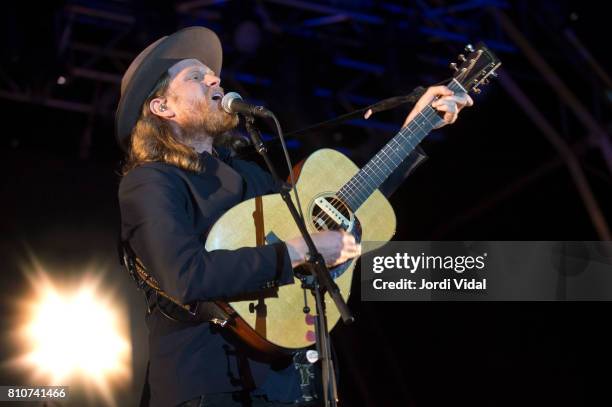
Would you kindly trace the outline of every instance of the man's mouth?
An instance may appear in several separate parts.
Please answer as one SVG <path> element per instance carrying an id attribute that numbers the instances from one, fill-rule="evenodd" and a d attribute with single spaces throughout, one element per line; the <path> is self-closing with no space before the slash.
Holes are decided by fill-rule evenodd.
<path id="1" fill-rule="evenodd" d="M 211 99 L 216 101 L 220 101 L 223 97 L 224 96 L 222 91 L 216 91 L 212 93 Z"/>

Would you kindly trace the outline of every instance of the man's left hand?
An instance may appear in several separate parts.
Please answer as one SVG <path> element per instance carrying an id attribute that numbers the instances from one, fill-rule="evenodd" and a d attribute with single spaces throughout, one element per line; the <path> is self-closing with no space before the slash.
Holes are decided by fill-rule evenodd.
<path id="1" fill-rule="evenodd" d="M 428 88 L 421 98 L 417 102 L 412 110 L 408 115 L 402 127 L 406 127 L 411 120 L 429 104 L 438 111 L 441 119 L 439 124 L 434 127 L 439 128 L 453 123 L 457 120 L 459 113 L 464 107 L 472 106 L 474 102 L 470 96 L 466 93 L 455 93 L 445 86 L 434 86 Z"/>

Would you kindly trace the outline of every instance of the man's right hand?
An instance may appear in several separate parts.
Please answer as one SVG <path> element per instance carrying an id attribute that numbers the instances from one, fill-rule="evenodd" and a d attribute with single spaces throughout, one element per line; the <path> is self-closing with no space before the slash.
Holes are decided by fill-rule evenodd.
<path id="1" fill-rule="evenodd" d="M 361 254 L 361 245 L 356 242 L 353 235 L 342 230 L 340 231 L 324 231 L 311 234 L 312 240 L 328 266 L 332 267 L 343 263 Z M 303 238 L 301 236 L 287 240 L 286 243 L 293 267 L 303 264 L 307 258 L 308 248 Z"/>

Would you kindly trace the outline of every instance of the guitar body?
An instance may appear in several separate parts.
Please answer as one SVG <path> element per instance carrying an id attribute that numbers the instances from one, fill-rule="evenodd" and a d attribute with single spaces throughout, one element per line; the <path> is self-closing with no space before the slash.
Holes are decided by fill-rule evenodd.
<path id="1" fill-rule="evenodd" d="M 274 288 L 243 300 L 230 301 L 228 305 L 235 311 L 243 328 L 239 334 L 249 336 L 249 342 L 269 343 L 271 349 L 293 350 L 310 346 L 315 342 L 314 327 L 312 315 L 315 311 L 314 297 L 306 290 L 306 299 L 311 315 L 304 314 L 305 293 L 300 279 L 295 278 L 294 284 Z M 280 194 L 273 194 L 247 200 L 229 210 L 213 226 L 208 236 L 205 247 L 209 251 L 220 249 L 235 249 L 273 243 L 278 240 L 285 241 L 300 234 Z M 296 185 L 309 232 L 327 229 L 336 229 L 328 221 L 327 225 L 321 220 L 325 214 L 320 209 L 329 203 L 340 206 L 335 193 L 360 170 L 350 159 L 335 150 L 321 149 L 309 156 L 303 165 Z M 355 234 L 362 241 L 386 243 L 395 233 L 396 223 L 395 214 L 390 204 L 380 191 L 376 190 L 354 213 L 347 208 L 338 216 L 346 221 L 344 229 Z M 356 258 L 331 270 L 345 300 L 349 297 Z M 329 330 L 333 328 L 340 316 L 330 297 L 325 296 Z M 326 215 L 334 215 L 328 211 Z"/>

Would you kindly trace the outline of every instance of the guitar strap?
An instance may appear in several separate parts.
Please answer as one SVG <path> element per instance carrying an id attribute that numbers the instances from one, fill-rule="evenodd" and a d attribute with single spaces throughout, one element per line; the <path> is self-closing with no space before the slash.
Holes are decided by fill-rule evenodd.
<path id="1" fill-rule="evenodd" d="M 155 307 L 167 318 L 176 322 L 198 324 L 204 322 L 209 322 L 223 327 L 235 317 L 228 309 L 220 307 L 216 302 L 199 301 L 191 304 L 184 304 L 162 290 L 156 279 L 148 273 L 140 260 L 133 251 L 128 241 L 119 239 L 119 256 L 120 264 L 123 265 L 137 285 L 138 289 L 143 291 L 147 305 L 147 313 L 150 314 L 154 311 Z"/>
<path id="2" fill-rule="evenodd" d="M 410 94 L 402 96 L 398 96 L 385 99 L 376 103 L 342 115 L 332 119 L 309 126 L 305 128 L 290 132 L 285 134 L 285 137 L 297 137 L 302 136 L 308 133 L 316 132 L 336 126 L 352 119 L 362 119 L 366 113 L 369 112 L 368 118 L 373 114 L 391 109 L 406 103 L 410 103 L 414 104 L 424 93 L 426 89 L 419 86 L 413 90 Z"/>

